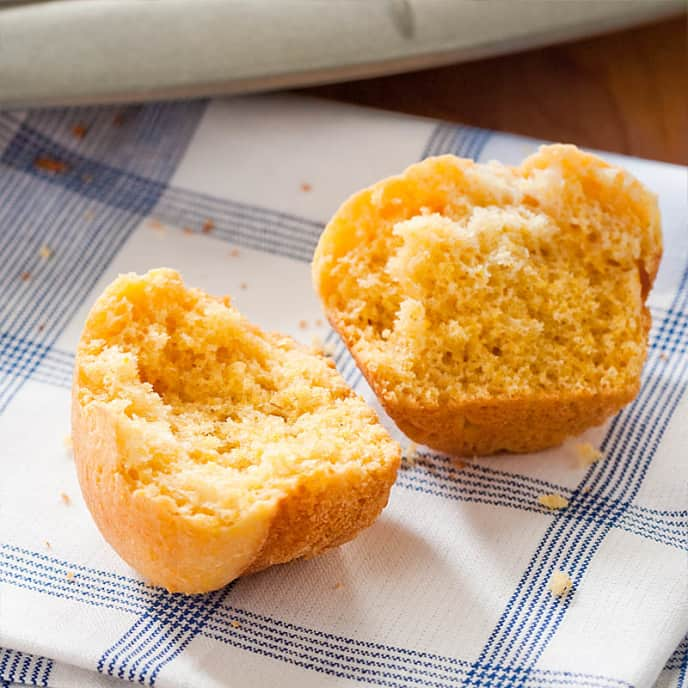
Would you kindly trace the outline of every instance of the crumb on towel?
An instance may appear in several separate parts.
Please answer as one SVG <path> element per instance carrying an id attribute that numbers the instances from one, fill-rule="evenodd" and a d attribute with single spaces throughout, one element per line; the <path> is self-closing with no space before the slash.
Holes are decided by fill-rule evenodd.
<path id="1" fill-rule="evenodd" d="M 584 443 L 578 443 L 575 448 L 579 461 L 579 465 L 582 467 L 587 467 L 600 460 L 604 457 L 603 453 L 589 442 Z"/>
<path id="2" fill-rule="evenodd" d="M 45 155 L 41 155 L 36 158 L 33 165 L 38 169 L 53 174 L 59 174 L 66 173 L 70 168 L 69 164 L 63 161 L 61 161 Z"/>
<path id="3" fill-rule="evenodd" d="M 72 126 L 71 131 L 72 135 L 79 140 L 84 139 L 88 131 L 88 126 L 82 122 L 79 122 Z"/>
<path id="4" fill-rule="evenodd" d="M 569 575 L 562 571 L 554 571 L 548 585 L 548 588 L 553 595 L 559 597 L 565 596 L 572 588 L 572 581 Z"/>
<path id="5" fill-rule="evenodd" d="M 403 458 L 405 463 L 409 466 L 415 464 L 417 457 L 417 449 L 418 445 L 414 442 L 410 441 L 406 447 L 403 454 Z"/>
<path id="6" fill-rule="evenodd" d="M 314 333 L 311 337 L 311 346 L 315 353 L 323 355 L 325 354 L 324 343 L 321 337 Z"/>
<path id="7" fill-rule="evenodd" d="M 538 500 L 541 505 L 553 510 L 566 508 L 569 504 L 569 500 L 558 494 L 543 494 L 538 497 Z"/>

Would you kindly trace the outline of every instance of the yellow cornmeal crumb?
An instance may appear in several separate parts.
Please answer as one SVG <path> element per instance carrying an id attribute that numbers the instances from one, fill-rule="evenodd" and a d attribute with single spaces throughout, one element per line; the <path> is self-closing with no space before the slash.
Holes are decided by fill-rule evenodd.
<path id="1" fill-rule="evenodd" d="M 543 494 L 538 497 L 539 503 L 544 506 L 551 509 L 561 509 L 567 507 L 569 504 L 569 500 L 562 496 L 558 494 Z"/>
<path id="2" fill-rule="evenodd" d="M 236 620 L 232 620 L 230 623 L 230 624 L 233 628 L 237 629 L 241 627 L 241 624 Z"/>
<path id="3" fill-rule="evenodd" d="M 334 585 L 334 589 L 336 590 L 340 589 L 344 587 L 344 585 L 342 582 L 338 582 Z"/>
<path id="4" fill-rule="evenodd" d="M 583 494 L 587 494 L 590 493 L 591 489 L 591 486 L 587 485 L 582 491 Z"/>
<path id="5" fill-rule="evenodd" d="M 577 456 L 579 460 L 579 465 L 582 467 L 587 467 L 600 460 L 604 457 L 603 453 L 598 449 L 594 447 L 591 443 L 578 443 L 575 448 Z"/>
<path id="6" fill-rule="evenodd" d="M 74 572 L 70 571 L 69 570 L 66 574 L 66 577 L 67 579 L 70 583 L 74 581 L 75 577 L 75 576 Z"/>
<path id="7" fill-rule="evenodd" d="M 63 444 L 66 449 L 71 450 L 73 449 L 73 443 L 71 434 L 68 434 L 64 436 L 63 440 Z"/>
<path id="8" fill-rule="evenodd" d="M 51 248 L 45 244 L 44 244 L 39 248 L 39 253 L 40 257 L 44 260 L 48 260 L 53 254 L 53 252 Z"/>
<path id="9" fill-rule="evenodd" d="M 61 492 L 60 496 L 62 501 L 65 505 L 70 505 L 71 503 L 71 499 L 68 494 L 64 493 L 66 492 Z"/>
<path id="10" fill-rule="evenodd" d="M 311 347 L 315 353 L 323 355 L 325 354 L 324 343 L 322 339 L 319 335 L 315 334 L 311 336 Z"/>
<path id="11" fill-rule="evenodd" d="M 405 463 L 409 465 L 413 465 L 417 458 L 417 444 L 411 441 L 408 444 L 403 454 L 403 458 Z"/>
<path id="12" fill-rule="evenodd" d="M 306 329 L 308 328 L 308 324 L 306 320 L 300 320 L 298 324 L 299 328 L 302 329 Z"/>
<path id="13" fill-rule="evenodd" d="M 572 581 L 569 575 L 562 571 L 555 571 L 549 581 L 548 588 L 554 596 L 561 597 L 567 594 L 572 589 Z"/>

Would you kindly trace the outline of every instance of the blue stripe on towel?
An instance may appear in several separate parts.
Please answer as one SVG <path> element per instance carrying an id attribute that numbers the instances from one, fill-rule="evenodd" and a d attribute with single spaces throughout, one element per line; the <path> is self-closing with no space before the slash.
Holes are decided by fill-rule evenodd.
<path id="1" fill-rule="evenodd" d="M 285 622 L 230 605 L 227 598 L 233 586 L 207 595 L 185 596 L 150 587 L 138 580 L 66 561 L 11 545 L 0 545 L 0 580 L 53 596 L 62 596 L 92 606 L 119 609 L 137 618 L 129 630 L 102 655 L 97 667 L 101 673 L 150 685 L 154 684 L 161 669 L 170 662 L 198 635 L 244 650 L 327 675 L 347 677 L 362 683 L 399 688 L 406 686 L 456 687 L 460 685 L 471 669 L 471 662 L 464 659 L 342 636 Z M 530 673 L 523 685 L 534 688 L 573 688 L 577 686 L 592 688 L 631 688 L 627 682 L 613 678 L 590 674 L 537 669 Z M 496 676 L 521 676 L 522 668 L 494 664 L 485 667 Z M 69 570 L 75 574 L 70 580 L 65 577 Z"/>

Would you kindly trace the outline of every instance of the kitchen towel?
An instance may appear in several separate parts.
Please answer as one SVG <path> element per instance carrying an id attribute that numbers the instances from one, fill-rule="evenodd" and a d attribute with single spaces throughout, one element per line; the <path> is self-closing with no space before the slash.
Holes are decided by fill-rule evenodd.
<path id="1" fill-rule="evenodd" d="M 4 682 L 59 687 L 121 685 L 123 680 L 165 688 L 289 686 L 486 686 L 638 688 L 685 685 L 688 662 L 688 394 L 688 245 L 685 168 L 610 154 L 660 196 L 666 253 L 649 301 L 654 323 L 642 387 L 637 399 L 609 422 L 558 448 L 536 454 L 457 462 L 423 448 L 403 465 L 382 518 L 352 542 L 313 560 L 292 562 L 239 580 L 215 593 L 185 597 L 146 585 L 103 541 L 81 499 L 68 440 L 70 388 L 75 346 L 90 304 L 117 273 L 167 266 L 180 270 L 188 284 L 231 297 L 244 315 L 265 328 L 324 342 L 347 381 L 380 410 L 345 347 L 326 325 L 310 282 L 309 261 L 324 223 L 347 195 L 426 156 L 445 153 L 515 164 L 539 146 L 535 140 L 294 96 L 273 95 L 135 107 L 76 108 L 0 113 L 0 643 L 0 677 Z M 570 575 L 574 589 L 561 599 L 546 587 L 557 569 Z M 584 468 L 579 466 L 580 442 L 601 448 L 605 458 Z M 571 502 L 566 510 L 547 510 L 537 498 L 555 492 Z"/>

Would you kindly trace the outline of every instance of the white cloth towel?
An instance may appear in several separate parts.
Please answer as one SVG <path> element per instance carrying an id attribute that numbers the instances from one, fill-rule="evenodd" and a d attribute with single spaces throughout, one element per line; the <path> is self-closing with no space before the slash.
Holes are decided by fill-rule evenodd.
<path id="1" fill-rule="evenodd" d="M 314 334 L 334 345 L 336 362 L 349 383 L 374 404 L 374 398 L 342 344 L 327 328 L 311 286 L 308 262 L 324 222 L 347 195 L 428 155 L 444 153 L 515 163 L 536 149 L 539 141 L 315 100 L 281 95 L 123 108 L 80 108 L 0 114 L 0 515 L 0 677 L 4 682 L 54 686 L 110 686 L 122 679 L 167 688 L 233 686 L 487 686 L 639 688 L 684 685 L 688 660 L 687 478 L 688 474 L 688 246 L 685 168 L 608 154 L 660 195 L 666 251 L 650 303 L 654 323 L 642 388 L 637 400 L 610 422 L 557 449 L 538 454 L 471 461 L 463 468 L 423 448 L 416 462 L 404 464 L 382 517 L 352 542 L 311 561 L 298 561 L 241 579 L 219 592 L 189 597 L 146 586 L 101 538 L 81 498 L 70 451 L 62 442 L 69 433 L 70 380 L 77 337 L 93 300 L 118 273 L 168 265 L 181 271 L 188 284 L 231 297 L 251 321 L 309 342 Z M 575 442 L 591 442 L 606 458 L 585 469 L 577 466 Z M 556 569 L 570 574 L 574 588 L 565 598 L 553 598 L 546 586 Z M 557 492 L 570 500 L 569 508 L 553 512 L 539 505 L 539 495 Z"/>

